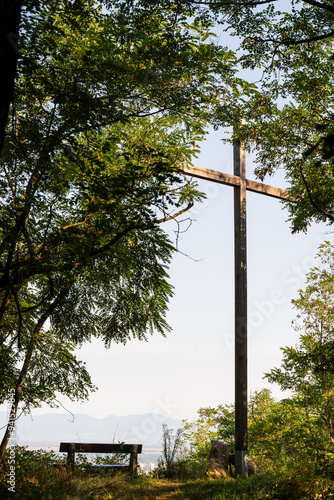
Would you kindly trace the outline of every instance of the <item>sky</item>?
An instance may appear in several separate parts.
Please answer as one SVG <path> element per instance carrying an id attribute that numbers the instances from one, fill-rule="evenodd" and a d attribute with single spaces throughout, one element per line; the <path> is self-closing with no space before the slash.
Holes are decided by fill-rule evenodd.
<path id="1" fill-rule="evenodd" d="M 133 340 L 124 345 L 114 344 L 107 350 L 98 340 L 78 350 L 78 356 L 84 360 L 98 390 L 85 403 L 74 403 L 61 396 L 58 400 L 73 414 L 83 413 L 100 418 L 111 415 L 156 413 L 178 419 L 195 420 L 198 408 L 233 403 L 234 396 L 234 253 L 233 212 L 233 188 L 204 181 L 198 181 L 207 198 L 205 202 L 194 206 L 190 215 L 195 221 L 180 238 L 179 245 L 180 252 L 174 256 L 170 270 L 170 281 L 175 288 L 166 319 L 173 329 L 165 338 L 157 333 L 148 336 L 148 342 Z M 297 343 L 298 336 L 290 324 L 296 313 L 291 306 L 291 299 L 297 298 L 298 289 L 303 288 L 307 270 L 315 264 L 314 257 L 320 243 L 326 240 L 334 241 L 330 228 L 324 225 L 313 225 L 306 234 L 292 235 L 287 220 L 288 214 L 279 200 L 260 194 L 247 192 L 248 307 L 248 355 L 249 393 L 270 386 L 277 400 L 283 396 L 277 387 L 268 384 L 263 378 L 264 374 L 280 364 L 282 352 L 279 348 Z M 195 164 L 232 174 L 232 146 L 221 143 L 222 131 L 210 133 Z M 39 409 L 34 410 L 33 415 L 48 413 L 64 413 L 64 408 L 52 409 L 44 405 Z M 284 177 L 279 173 L 266 183 L 284 188 Z M 248 178 L 254 178 L 252 159 L 246 157 Z M 173 239 L 176 227 L 169 225 L 166 229 Z"/>

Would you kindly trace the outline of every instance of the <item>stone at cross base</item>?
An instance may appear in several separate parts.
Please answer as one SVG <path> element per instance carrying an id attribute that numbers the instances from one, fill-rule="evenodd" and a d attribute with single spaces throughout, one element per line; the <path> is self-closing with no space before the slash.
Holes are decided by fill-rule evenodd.
<path id="1" fill-rule="evenodd" d="M 212 444 L 209 456 L 209 461 L 208 465 L 206 469 L 206 474 L 211 477 L 229 478 L 229 470 L 231 470 L 231 466 L 235 466 L 235 455 L 230 453 L 228 446 L 223 442 L 216 442 Z M 248 457 L 248 476 L 259 472 L 258 468 L 250 457 Z"/>

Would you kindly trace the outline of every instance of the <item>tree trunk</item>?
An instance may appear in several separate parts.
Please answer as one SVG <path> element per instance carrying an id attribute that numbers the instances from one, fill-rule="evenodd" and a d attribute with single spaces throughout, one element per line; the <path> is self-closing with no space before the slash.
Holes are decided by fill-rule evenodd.
<path id="1" fill-rule="evenodd" d="M 10 417 L 4 436 L 0 445 L 0 464 L 2 460 L 13 430 L 13 422 L 16 418 L 18 406 L 21 398 L 22 389 L 30 364 L 32 355 L 36 345 L 41 330 L 46 321 L 61 302 L 68 292 L 72 284 L 70 283 L 63 287 L 56 298 L 46 311 L 40 318 L 36 325 L 32 336 L 30 342 L 20 374 L 16 386 L 15 391 L 14 400 L 11 406 Z"/>
<path id="2" fill-rule="evenodd" d="M 0 156 L 3 147 L 6 125 L 8 117 L 9 107 L 14 95 L 14 85 L 18 55 L 18 34 L 21 16 L 22 0 L 0 0 Z"/>

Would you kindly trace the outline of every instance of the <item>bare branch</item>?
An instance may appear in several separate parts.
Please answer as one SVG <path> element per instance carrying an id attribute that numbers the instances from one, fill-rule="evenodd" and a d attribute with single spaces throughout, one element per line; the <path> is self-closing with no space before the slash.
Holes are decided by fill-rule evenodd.
<path id="1" fill-rule="evenodd" d="M 73 423 L 75 419 L 75 415 L 69 410 L 57 399 L 54 400 L 63 407 L 65 411 L 72 415 L 72 421 L 68 420 L 72 423 Z"/>

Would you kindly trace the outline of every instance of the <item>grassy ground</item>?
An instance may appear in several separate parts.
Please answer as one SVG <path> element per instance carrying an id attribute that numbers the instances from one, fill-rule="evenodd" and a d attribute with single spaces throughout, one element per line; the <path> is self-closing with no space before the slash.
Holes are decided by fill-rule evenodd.
<path id="1" fill-rule="evenodd" d="M 67 497 L 73 499 L 80 499 L 84 498 L 98 500 L 112 499 L 113 500 L 132 500 L 136 499 L 145 500 L 155 499 L 160 500 L 170 500 L 179 499 L 185 500 L 222 499 L 242 498 L 242 496 L 231 496 L 227 483 L 215 480 L 176 481 L 141 478 L 134 480 L 128 479 L 123 476 L 108 480 L 99 478 L 89 481 L 86 480 L 74 482 L 77 496 Z"/>
<path id="2" fill-rule="evenodd" d="M 327 478 L 318 477 L 314 479 L 307 464 L 299 469 L 295 466 L 293 471 L 285 470 L 268 470 L 245 479 L 211 479 L 202 475 L 197 479 L 191 479 L 168 480 L 161 477 L 155 478 L 143 474 L 133 478 L 126 473 L 120 473 L 113 475 L 106 471 L 97 473 L 87 472 L 87 465 L 78 466 L 73 473 L 65 467 L 57 468 L 52 465 L 58 458 L 55 454 L 38 451 L 32 452 L 18 448 L 16 453 L 15 470 L 15 493 L 8 491 L 8 483 L 9 461 L 4 461 L 0 469 L 0 500 L 10 499 L 31 500 L 81 500 L 85 499 L 100 500 L 249 500 L 334 500 L 334 481 Z"/>
<path id="3" fill-rule="evenodd" d="M 205 478 L 193 480 L 176 480 L 156 479 L 145 476 L 133 478 L 124 473 L 113 477 L 104 473 L 96 475 L 77 473 L 73 475 L 65 471 L 49 470 L 42 479 L 33 474 L 17 477 L 15 495 L 4 488 L 0 492 L 1 500 L 17 498 L 24 500 L 80 500 L 84 499 L 99 500 L 154 500 L 246 500 L 250 499 L 259 500 L 271 499 L 282 500 L 307 500 L 334 499 L 334 489 L 323 489 L 319 486 L 316 493 L 312 494 L 306 483 L 302 485 L 292 479 L 283 479 L 271 474 L 262 474 L 246 479 L 213 479 Z"/>
<path id="4" fill-rule="evenodd" d="M 32 478 L 25 480 L 23 484 L 17 484 L 16 498 L 39 500 L 80 500 L 84 499 L 99 500 L 105 500 L 109 499 L 116 500 L 197 500 L 272 499 L 293 500 L 297 498 L 311 500 L 306 496 L 297 496 L 293 493 L 275 491 L 272 484 L 261 484 L 260 480 L 256 486 L 253 480 L 252 484 L 247 480 L 241 480 L 203 479 L 178 481 L 140 477 L 136 479 L 130 478 L 123 474 L 112 478 L 102 474 L 94 477 L 71 478 L 58 476 L 52 481 L 42 484 Z M 13 494 L 7 491 L 1 498 L 13 498 Z"/>

